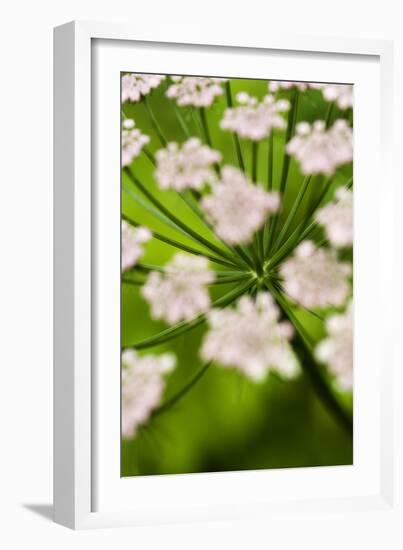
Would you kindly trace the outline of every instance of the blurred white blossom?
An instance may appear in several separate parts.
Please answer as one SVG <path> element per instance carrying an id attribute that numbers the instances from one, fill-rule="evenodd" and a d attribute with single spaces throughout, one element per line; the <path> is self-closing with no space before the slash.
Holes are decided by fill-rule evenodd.
<path id="1" fill-rule="evenodd" d="M 321 174 L 332 175 L 338 166 L 351 162 L 353 159 L 353 134 L 352 130 L 344 119 L 339 119 L 334 122 L 331 128 L 327 129 L 323 121 L 316 121 L 312 125 L 306 122 L 299 123 L 296 127 L 296 134 L 286 146 L 287 153 L 296 157 L 300 164 L 302 172 L 307 175 L 312 174 Z"/>
<path id="2" fill-rule="evenodd" d="M 135 350 L 131 349 L 127 349 L 122 354 L 122 436 L 125 438 L 132 438 L 136 436 L 139 427 L 146 423 L 153 411 L 159 406 L 165 387 L 164 375 L 170 372 L 174 369 L 176 363 L 176 359 L 174 355 L 170 353 L 166 353 L 161 355 L 151 355 L 139 356 Z"/>
<path id="3" fill-rule="evenodd" d="M 328 101 L 335 101 L 339 108 L 343 110 L 353 106 L 353 86 L 346 84 L 311 84 L 312 88 L 320 89 L 322 92 L 324 98 Z"/>
<path id="4" fill-rule="evenodd" d="M 122 266 L 121 264 L 122 271 L 126 271 L 134 266 L 144 253 L 143 245 L 152 238 L 152 233 L 145 227 L 133 227 L 123 219 L 121 223 L 122 243 L 121 258 Z"/>
<path id="5" fill-rule="evenodd" d="M 316 217 L 316 221 L 324 227 L 326 235 L 331 244 L 336 247 L 344 247 L 351 246 L 353 242 L 353 192 L 344 188 L 339 188 L 336 193 L 336 200 L 326 205 L 317 212 Z"/>
<path id="6" fill-rule="evenodd" d="M 338 261 L 336 254 L 333 250 L 322 248 L 317 248 L 312 241 L 303 241 L 296 249 L 292 257 L 284 262 L 280 268 L 280 273 L 284 280 L 284 291 L 298 303 L 306 307 L 315 307 L 340 306 L 344 304 L 350 292 L 350 285 L 348 279 L 352 272 L 351 264 Z"/>
<path id="7" fill-rule="evenodd" d="M 148 95 L 152 89 L 157 88 L 161 82 L 165 79 L 165 76 L 159 75 L 135 74 L 125 74 L 122 78 L 122 84 L 121 88 L 122 96 L 121 100 L 123 104 L 126 101 L 137 102 L 144 96 Z"/>
<path id="8" fill-rule="evenodd" d="M 254 232 L 264 224 L 267 215 L 278 210 L 279 204 L 279 195 L 275 192 L 268 193 L 258 184 L 254 185 L 248 180 L 243 172 L 231 166 L 225 166 L 221 172 L 221 180 L 213 185 L 212 194 L 204 197 L 201 202 L 201 206 L 213 224 L 217 235 L 230 244 L 248 243 L 252 239 Z"/>
<path id="9" fill-rule="evenodd" d="M 349 390 L 353 388 L 353 307 L 351 302 L 345 313 L 331 316 L 326 320 L 326 326 L 328 334 L 327 338 L 320 342 L 316 349 L 316 355 L 317 359 L 328 365 L 329 369 L 336 377 L 340 386 L 344 389 Z"/>
<path id="10" fill-rule="evenodd" d="M 207 334 L 202 345 L 201 355 L 205 361 L 213 360 L 223 367 L 237 369 L 243 373 L 252 380 L 258 382 L 265 378 L 269 370 L 273 369 L 286 376 L 293 376 L 297 371 L 297 362 L 287 341 L 292 337 L 293 330 L 290 324 L 279 321 L 279 310 L 268 292 L 262 292 L 257 295 L 255 302 L 251 297 L 243 296 L 238 302 L 235 308 L 213 309 L 208 316 L 210 330 Z"/>
<path id="11" fill-rule="evenodd" d="M 145 144 L 149 143 L 150 139 L 149 137 L 141 133 L 139 129 L 135 128 L 135 122 L 131 119 L 125 119 L 122 124 L 123 125 L 122 132 L 122 154 L 121 161 L 123 167 L 129 166 L 132 162 L 140 153 Z"/>
<path id="12" fill-rule="evenodd" d="M 213 103 L 216 97 L 223 94 L 222 84 L 227 80 L 223 78 L 196 77 L 176 76 L 172 76 L 171 79 L 174 82 L 169 87 L 166 93 L 167 97 L 171 99 L 175 99 L 177 104 L 180 106 L 186 106 L 191 105 L 197 107 L 208 107 Z"/>
<path id="13" fill-rule="evenodd" d="M 203 257 L 186 255 L 178 252 L 165 267 L 164 273 L 154 272 L 150 273 L 146 282 L 141 291 L 143 296 L 151 307 L 151 315 L 153 319 L 162 319 L 171 325 L 183 320 L 190 321 L 194 319 L 200 314 L 206 312 L 210 306 L 210 298 L 207 285 L 215 280 L 215 275 L 209 268 L 207 259 Z"/>
<path id="14" fill-rule="evenodd" d="M 270 81 L 268 85 L 268 88 L 269 92 L 274 93 L 280 90 L 288 90 L 293 88 L 297 88 L 300 91 L 304 91 L 308 88 L 308 84 L 304 82 L 286 81 Z"/>
<path id="15" fill-rule="evenodd" d="M 286 122 L 280 113 L 287 111 L 291 104 L 286 100 L 275 100 L 274 96 L 270 95 L 266 95 L 261 102 L 244 92 L 237 93 L 238 106 L 226 109 L 223 118 L 220 123 L 221 128 L 237 133 L 240 137 L 258 141 L 270 135 L 271 131 L 275 128 L 283 130 L 286 126 Z"/>
<path id="16" fill-rule="evenodd" d="M 193 137 L 188 140 L 181 146 L 176 143 L 169 143 L 166 149 L 159 150 L 156 154 L 157 168 L 156 166 L 155 176 L 161 189 L 173 188 L 179 191 L 188 188 L 200 190 L 204 184 L 212 183 L 216 180 L 216 175 L 212 167 L 213 164 L 221 160 L 221 153 L 212 149 L 206 145 L 202 144 L 198 138 Z"/>

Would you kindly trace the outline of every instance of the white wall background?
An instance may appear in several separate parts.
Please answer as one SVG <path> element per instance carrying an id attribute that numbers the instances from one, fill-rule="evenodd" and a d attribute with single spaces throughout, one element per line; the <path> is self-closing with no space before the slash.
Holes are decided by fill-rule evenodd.
<path id="1" fill-rule="evenodd" d="M 52 94 L 52 27 L 73 19 L 128 21 L 141 25 L 141 20 L 152 20 L 155 25 L 155 38 L 162 26 L 184 24 L 197 27 L 205 25 L 224 30 L 230 24 L 240 32 L 253 32 L 253 28 L 283 30 L 291 32 L 386 38 L 402 39 L 403 23 L 397 0 L 387 0 L 374 3 L 358 0 L 310 0 L 266 1 L 250 0 L 246 2 L 206 0 L 200 2 L 167 0 L 87 0 L 31 1 L 15 0 L 2 4 L 0 112 L 1 150 L 0 174 L 1 188 L 0 203 L 1 249 L 0 320 L 1 324 L 0 355 L 0 443 L 0 547 L 7 549 L 31 547 L 52 548 L 104 548 L 169 549 L 270 548 L 287 548 L 290 535 L 286 518 L 259 524 L 251 522 L 105 530 L 96 532 L 72 532 L 53 524 L 37 512 L 51 515 L 52 481 Z M 324 517 L 318 526 L 316 520 L 306 516 L 299 519 L 300 548 L 352 549 L 361 547 L 359 539 L 353 541 L 346 531 L 342 516 Z M 393 534 L 358 514 L 356 521 L 366 530 L 373 530 L 373 548 L 398 548 L 392 540 Z"/>

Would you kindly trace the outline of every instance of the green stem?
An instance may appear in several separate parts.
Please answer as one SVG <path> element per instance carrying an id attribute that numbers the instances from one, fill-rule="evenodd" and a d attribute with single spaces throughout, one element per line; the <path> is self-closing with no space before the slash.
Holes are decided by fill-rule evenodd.
<path id="1" fill-rule="evenodd" d="M 199 109 L 202 126 L 204 137 L 205 140 L 209 147 L 212 148 L 212 142 L 210 133 L 208 125 L 206 112 L 204 107 L 200 107 Z M 219 163 L 214 163 L 214 169 L 219 176 L 220 172 L 220 168 L 218 164 Z"/>
<path id="2" fill-rule="evenodd" d="M 152 125 L 154 129 L 157 134 L 160 141 L 163 146 L 166 147 L 167 143 L 168 143 L 164 136 L 160 126 L 153 112 L 149 103 L 148 98 L 149 97 L 145 96 L 143 98 L 143 104 L 148 115 Z"/>
<path id="3" fill-rule="evenodd" d="M 235 132 L 231 135 L 233 135 L 233 140 L 235 148 L 236 154 L 238 160 L 238 164 L 240 168 L 243 172 L 245 172 L 245 168 L 243 159 L 242 152 L 238 135 Z M 227 103 L 229 108 L 232 108 L 233 104 L 230 83 L 229 79 L 226 83 L 226 95 Z"/>
<path id="4" fill-rule="evenodd" d="M 246 274 L 236 276 L 228 277 L 221 277 L 209 284 L 213 286 L 215 285 L 228 284 L 232 282 L 240 282 L 243 280 L 250 278 L 250 274 L 244 273 Z"/>
<path id="5" fill-rule="evenodd" d="M 290 227 L 293 222 L 307 190 L 311 181 L 311 177 L 310 175 L 305 178 L 291 209 L 287 218 L 281 229 L 281 230 L 273 246 L 273 250 L 276 251 L 277 247 L 283 245 L 283 240 L 287 233 Z"/>
<path id="6" fill-rule="evenodd" d="M 206 112 L 204 107 L 200 107 L 199 109 L 202 126 L 203 131 L 205 140 L 211 149 L 212 147 L 212 143 L 210 134 L 207 122 Z"/>
<path id="7" fill-rule="evenodd" d="M 122 278 L 122 283 L 137 286 L 142 286 L 144 283 L 144 281 L 139 281 L 134 279 L 126 278 Z"/>
<path id="8" fill-rule="evenodd" d="M 191 133 L 188 128 L 186 123 L 181 112 L 180 107 L 178 107 L 175 101 L 171 102 L 174 108 L 177 118 L 186 138 L 189 139 L 191 135 Z"/>
<path id="9" fill-rule="evenodd" d="M 180 401 L 205 374 L 211 365 L 213 361 L 209 361 L 201 367 L 189 381 L 175 394 L 152 413 L 152 417 L 157 416 L 169 410 Z"/>
<path id="10" fill-rule="evenodd" d="M 287 127 L 284 150 L 284 154 L 282 171 L 279 190 L 281 194 L 284 194 L 286 187 L 288 176 L 291 157 L 287 153 L 285 147 L 290 140 L 293 134 L 295 129 L 298 111 L 299 94 L 298 89 L 295 89 L 291 108 L 289 112 Z"/>
<path id="11" fill-rule="evenodd" d="M 268 171 L 268 190 L 271 191 L 273 187 L 273 166 L 274 144 L 274 134 L 273 130 L 272 130 L 268 139 L 268 163 L 267 167 Z"/>
<path id="12" fill-rule="evenodd" d="M 329 128 L 330 126 L 333 113 L 335 104 L 333 100 L 329 105 L 329 107 L 327 113 L 326 120 L 325 122 L 326 128 Z"/>
<path id="13" fill-rule="evenodd" d="M 258 165 L 258 142 L 256 141 L 252 141 L 251 146 L 252 151 L 251 158 L 251 178 L 254 183 L 258 182 L 257 181 Z"/>

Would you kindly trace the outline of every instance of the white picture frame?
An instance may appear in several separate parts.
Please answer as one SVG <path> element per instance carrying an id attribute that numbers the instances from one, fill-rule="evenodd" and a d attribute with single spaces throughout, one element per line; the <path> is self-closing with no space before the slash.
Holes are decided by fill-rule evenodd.
<path id="1" fill-rule="evenodd" d="M 55 92 L 55 275 L 54 499 L 55 521 L 72 528 L 83 528 L 253 517 L 273 518 L 280 513 L 292 517 L 297 513 L 322 514 L 347 514 L 354 525 L 354 514 L 362 512 L 397 525 L 402 518 L 398 497 L 401 492 L 395 428 L 401 414 L 396 406 L 397 356 L 389 327 L 384 323 L 371 323 L 363 314 L 357 331 L 369 335 L 372 343 L 378 338 L 377 347 L 369 348 L 367 360 L 373 363 L 363 393 L 355 397 L 355 464 L 353 468 L 309 469 L 213 474 L 139 478 L 135 488 L 116 479 L 116 452 L 108 450 L 116 439 L 116 391 L 108 413 L 109 423 L 105 419 L 105 388 L 118 387 L 97 370 L 98 344 L 94 336 L 110 307 L 100 299 L 100 287 L 109 289 L 113 276 L 112 271 L 103 282 L 95 281 L 95 272 L 103 263 L 96 244 L 100 215 L 106 221 L 108 196 L 94 188 L 100 172 L 94 158 L 98 146 L 111 148 L 111 164 L 102 166 L 102 174 L 109 173 L 120 142 L 101 141 L 107 134 L 116 136 L 116 126 L 108 127 L 108 121 L 93 130 L 100 101 L 109 101 L 109 92 L 94 100 L 97 84 L 121 70 L 116 64 L 116 47 L 120 57 L 128 47 L 138 47 L 139 72 L 177 73 L 186 63 L 186 51 L 198 58 L 197 73 L 203 75 L 203 53 L 230 62 L 235 52 L 256 64 L 249 64 L 251 77 L 258 68 L 257 56 L 276 55 L 312 58 L 324 57 L 320 65 L 344 65 L 344 61 L 359 55 L 363 65 L 373 66 L 364 79 L 378 75 L 375 89 L 368 101 L 377 102 L 377 111 L 368 127 L 380 139 L 361 143 L 371 148 L 368 163 L 364 164 L 365 150 L 356 145 L 356 163 L 364 170 L 358 176 L 374 182 L 368 193 L 355 196 L 376 216 L 370 229 L 379 245 L 378 253 L 384 268 L 368 277 L 368 286 L 363 281 L 357 294 L 363 305 L 377 278 L 385 288 L 398 288 L 390 266 L 401 258 L 393 236 L 394 184 L 385 185 L 381 201 L 377 195 L 376 172 L 380 167 L 392 183 L 393 43 L 384 41 L 273 34 L 248 38 L 225 36 L 187 36 L 185 29 L 181 34 L 154 36 L 144 27 L 137 29 L 129 25 L 102 23 L 72 22 L 55 29 L 54 54 Z M 381 294 L 374 300 L 376 316 L 386 319 L 394 305 Z M 159 62 L 158 71 L 153 51 L 157 53 L 170 48 L 170 65 Z M 271 497 L 258 498 L 258 488 L 264 479 L 274 492 Z M 366 114 L 358 109 L 354 116 L 358 132 Z M 217 493 L 227 495 L 226 499 L 212 498 L 210 488 L 219 486 Z M 102 46 L 106 40 L 115 52 L 102 54 Z M 359 209 L 354 213 L 365 227 L 365 212 Z M 173 51 L 185 53 L 177 66 Z M 278 494 L 292 484 L 293 488 L 279 500 Z M 364 403 L 374 402 L 373 410 L 365 410 Z M 105 244 L 116 251 L 116 241 Z M 156 495 L 162 498 L 158 506 L 154 505 Z M 370 454 L 371 459 L 360 462 L 360 458 Z M 162 494 L 174 495 L 164 502 Z M 102 188 L 109 189 L 106 178 Z M 364 254 L 361 270 L 366 266 Z M 304 79 L 297 73 L 294 79 Z"/>

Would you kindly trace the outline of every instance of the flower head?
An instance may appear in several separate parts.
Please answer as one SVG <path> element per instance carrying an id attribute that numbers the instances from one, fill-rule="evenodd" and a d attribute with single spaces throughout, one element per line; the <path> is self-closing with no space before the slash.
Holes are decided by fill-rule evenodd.
<path id="1" fill-rule="evenodd" d="M 279 196 L 276 192 L 268 193 L 259 185 L 253 185 L 240 170 L 226 165 L 221 172 L 221 180 L 213 186 L 212 194 L 204 197 L 201 203 L 202 208 L 206 213 L 213 224 L 217 235 L 230 244 L 248 243 L 252 239 L 254 232 L 262 226 L 268 214 L 277 211 L 279 206 Z"/>
<path id="2" fill-rule="evenodd" d="M 320 224 L 324 226 L 326 235 L 333 246 L 338 247 L 344 247 L 351 246 L 353 242 L 353 192 L 344 188 L 338 188 L 336 195 L 336 200 L 321 208 L 316 215 L 316 221 Z"/>
<path id="3" fill-rule="evenodd" d="M 327 364 L 330 370 L 336 377 L 341 387 L 348 390 L 352 388 L 353 384 L 353 310 L 352 303 L 350 303 L 345 313 L 341 314 L 335 315 L 327 319 L 326 326 L 328 334 L 327 338 L 320 342 L 316 349 L 316 356 L 318 360 Z"/>
<path id="4" fill-rule="evenodd" d="M 122 138 L 122 146 L 121 161 L 123 167 L 129 166 L 132 162 L 140 153 L 145 144 L 149 143 L 150 139 L 149 137 L 141 133 L 139 129 L 135 128 L 135 122 L 131 119 L 126 119 L 123 121 Z"/>
<path id="5" fill-rule="evenodd" d="M 284 280 L 284 288 L 286 293 L 297 302 L 306 307 L 316 307 L 339 306 L 344 304 L 350 291 L 348 278 L 352 273 L 351 264 L 339 262 L 334 251 L 323 248 L 316 248 L 312 241 L 305 241 L 297 247 L 293 256 L 282 264 L 280 268 L 280 273 Z"/>
<path id="6" fill-rule="evenodd" d="M 236 107 L 226 109 L 224 116 L 220 123 L 221 128 L 237 133 L 240 137 L 258 141 L 270 135 L 271 131 L 275 128 L 282 129 L 287 125 L 280 113 L 287 111 L 290 103 L 286 100 L 275 100 L 274 96 L 268 95 L 260 102 L 254 97 L 249 96 L 246 92 L 241 92 L 237 95 L 237 99 L 240 105 Z"/>
<path id="7" fill-rule="evenodd" d="M 157 88 L 165 76 L 157 75 L 136 74 L 130 73 L 132 74 L 125 74 L 122 78 L 122 84 L 121 88 L 122 96 L 121 100 L 123 104 L 126 101 L 137 102 L 144 96 L 148 95 L 152 89 Z"/>
<path id="8" fill-rule="evenodd" d="M 144 253 L 143 245 L 153 236 L 150 230 L 144 227 L 133 227 L 124 220 L 121 223 L 122 242 L 121 259 L 122 263 L 121 267 L 123 272 L 133 267 Z"/>
<path id="9" fill-rule="evenodd" d="M 335 101 L 339 108 L 343 110 L 353 106 L 353 86 L 346 84 L 312 84 L 311 87 L 321 90 L 324 98 L 328 101 Z"/>
<path id="10" fill-rule="evenodd" d="M 246 295 L 242 297 L 235 308 L 213 309 L 208 316 L 210 329 L 205 338 L 202 347 L 201 354 L 204 360 L 214 360 L 225 368 L 236 368 L 252 380 L 257 382 L 263 380 L 271 368 L 287 376 L 293 375 L 297 369 L 297 362 L 291 351 L 288 341 L 292 335 L 292 328 L 288 323 L 279 321 L 279 311 L 270 294 L 266 292 L 258 293 L 255 301 Z"/>
<path id="11" fill-rule="evenodd" d="M 208 269 L 208 261 L 205 257 L 191 256 L 178 252 L 171 261 L 166 265 L 164 273 L 151 272 L 142 290 L 142 294 L 150 305 L 152 318 L 165 320 L 168 324 L 174 324 L 182 320 L 191 321 L 200 314 L 207 311 L 210 306 L 210 298 L 207 285 L 215 280 L 214 273 Z"/>
<path id="12" fill-rule="evenodd" d="M 162 355 L 153 355 L 139 356 L 135 350 L 131 349 L 127 349 L 122 354 L 122 435 L 126 438 L 131 438 L 136 436 L 139 427 L 146 423 L 154 409 L 156 409 L 160 403 L 163 392 L 165 388 L 164 375 L 172 371 L 175 367 L 176 359 L 174 355 L 170 353 L 166 353 Z"/>
<path id="13" fill-rule="evenodd" d="M 170 85 L 166 93 L 167 97 L 175 100 L 179 106 L 186 106 L 191 105 L 197 107 L 208 107 L 213 103 L 216 97 L 223 94 L 222 83 L 226 81 L 226 79 L 220 78 L 198 77 L 172 76 L 171 79 L 174 83 Z"/>
<path id="14" fill-rule="evenodd" d="M 161 189 L 173 188 L 179 191 L 190 188 L 199 190 L 206 184 L 215 182 L 216 175 L 212 167 L 213 164 L 221 160 L 221 154 L 207 146 L 202 144 L 198 138 L 193 137 L 188 140 L 181 146 L 176 143 L 169 143 L 166 149 L 159 150 L 156 154 L 157 167 L 155 173 L 156 178 Z"/>
<path id="15" fill-rule="evenodd" d="M 312 174 L 321 174 L 332 175 L 338 166 L 345 164 L 353 160 L 353 135 L 352 130 L 344 119 L 340 119 L 335 121 L 332 127 L 327 130 L 324 121 L 317 121 L 312 125 L 306 122 L 299 123 L 296 127 L 296 134 L 286 146 L 287 153 L 296 157 L 300 164 L 302 172 L 307 175 Z"/>

